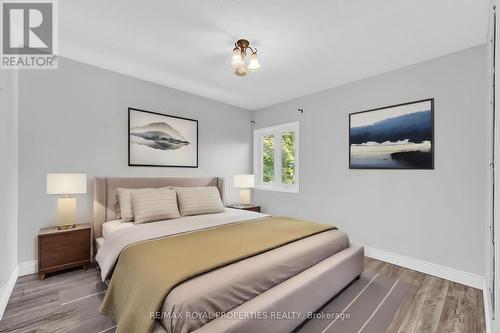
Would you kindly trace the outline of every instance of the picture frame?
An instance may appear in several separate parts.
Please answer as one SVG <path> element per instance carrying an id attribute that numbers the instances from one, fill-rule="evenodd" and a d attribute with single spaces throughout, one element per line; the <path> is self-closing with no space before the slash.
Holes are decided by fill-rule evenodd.
<path id="1" fill-rule="evenodd" d="M 198 120 L 160 113 L 129 107 L 128 112 L 128 166 L 159 167 L 198 168 Z"/>
<path id="2" fill-rule="evenodd" d="M 434 134 L 434 98 L 420 100 L 387 106 L 353 113 L 349 114 L 349 169 L 434 170 L 435 139 Z"/>

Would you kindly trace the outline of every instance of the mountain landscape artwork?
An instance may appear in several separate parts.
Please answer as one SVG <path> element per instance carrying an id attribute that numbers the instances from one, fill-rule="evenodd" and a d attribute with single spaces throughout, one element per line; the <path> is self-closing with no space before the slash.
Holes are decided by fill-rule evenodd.
<path id="1" fill-rule="evenodd" d="M 434 99 L 428 99 L 420 101 L 408 103 L 355 113 L 349 115 L 350 128 L 349 135 L 350 169 L 434 169 Z"/>
<path id="2" fill-rule="evenodd" d="M 129 108 L 129 166 L 161 166 L 184 167 L 197 167 L 198 163 L 198 123 L 196 120 L 166 115 L 152 112 Z"/>

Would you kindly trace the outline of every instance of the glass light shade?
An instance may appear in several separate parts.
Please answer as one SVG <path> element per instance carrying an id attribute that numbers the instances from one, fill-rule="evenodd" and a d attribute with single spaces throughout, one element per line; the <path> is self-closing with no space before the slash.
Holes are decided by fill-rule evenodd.
<path id="1" fill-rule="evenodd" d="M 247 75 L 247 71 L 245 66 L 243 62 L 243 64 L 241 66 L 235 69 L 235 74 L 238 76 L 245 76 Z"/>
<path id="2" fill-rule="evenodd" d="M 248 67 L 248 69 L 253 70 L 253 71 L 257 70 L 261 68 L 261 66 L 258 59 L 257 53 L 252 53 L 250 56 L 250 61 Z"/>
<path id="3" fill-rule="evenodd" d="M 234 187 L 237 188 L 253 188 L 254 186 L 254 175 L 252 174 L 246 174 L 244 175 L 235 175 L 234 178 Z"/>
<path id="4" fill-rule="evenodd" d="M 233 53 L 231 65 L 234 68 L 238 68 L 244 65 L 244 64 L 240 49 L 238 48 L 234 48 L 233 51 Z"/>
<path id="5" fill-rule="evenodd" d="M 87 193 L 86 187 L 87 183 L 87 179 L 86 174 L 66 173 L 47 173 L 47 194 L 83 194 Z"/>

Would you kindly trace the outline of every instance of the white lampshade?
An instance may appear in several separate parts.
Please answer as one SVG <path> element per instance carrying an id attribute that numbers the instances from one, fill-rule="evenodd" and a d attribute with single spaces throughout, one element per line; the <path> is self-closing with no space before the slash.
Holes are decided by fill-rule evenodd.
<path id="1" fill-rule="evenodd" d="M 247 175 L 235 175 L 234 178 L 234 187 L 237 188 L 253 188 L 254 186 L 254 175 L 250 174 L 245 174 Z"/>
<path id="2" fill-rule="evenodd" d="M 234 48 L 233 50 L 233 54 L 232 59 L 231 66 L 236 69 L 244 65 L 244 64 L 240 49 L 238 48 Z"/>
<path id="3" fill-rule="evenodd" d="M 87 183 L 87 179 L 86 174 L 68 173 L 47 173 L 47 194 L 84 194 L 87 192 L 86 187 Z"/>
<path id="4" fill-rule="evenodd" d="M 261 66 L 258 59 L 257 53 L 252 53 L 250 56 L 250 61 L 248 67 L 248 69 L 253 70 L 253 71 L 257 70 L 261 68 Z"/>

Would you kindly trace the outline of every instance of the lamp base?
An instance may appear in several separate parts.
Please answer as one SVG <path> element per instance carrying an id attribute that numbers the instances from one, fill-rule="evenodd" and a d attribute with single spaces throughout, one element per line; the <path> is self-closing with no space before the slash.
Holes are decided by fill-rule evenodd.
<path id="1" fill-rule="evenodd" d="M 71 224 L 67 225 L 62 225 L 58 226 L 58 230 L 67 230 L 75 228 L 76 225 L 74 224 Z"/>
<path id="2" fill-rule="evenodd" d="M 250 205 L 251 203 L 251 193 L 250 189 L 241 189 L 240 192 L 240 205 Z"/>
<path id="3" fill-rule="evenodd" d="M 63 198 L 59 198 L 58 203 L 58 214 L 57 225 L 63 226 L 68 225 L 74 225 L 76 222 L 76 198 L 67 197 Z"/>

